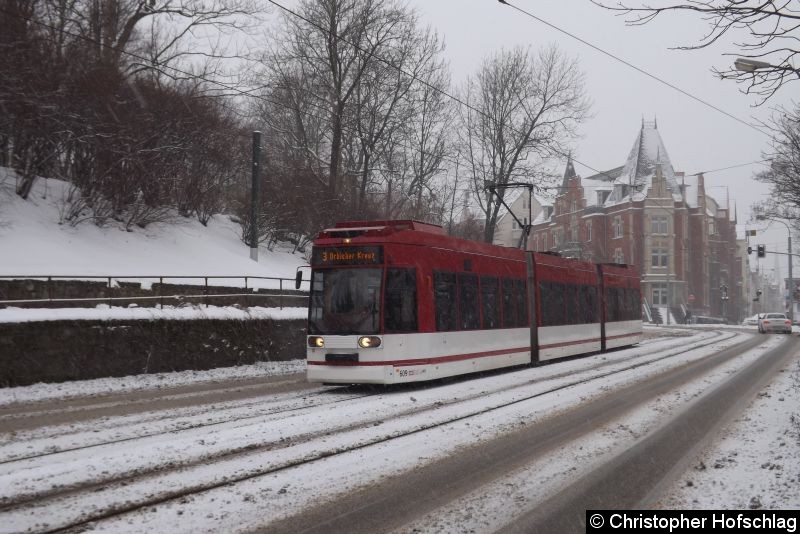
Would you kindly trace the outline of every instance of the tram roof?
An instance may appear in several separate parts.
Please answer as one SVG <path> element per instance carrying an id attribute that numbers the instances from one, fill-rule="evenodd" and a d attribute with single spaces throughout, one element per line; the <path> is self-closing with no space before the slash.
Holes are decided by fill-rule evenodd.
<path id="1" fill-rule="evenodd" d="M 382 220 L 362 221 L 344 221 L 336 223 L 333 227 L 321 231 L 315 240 L 315 245 L 323 246 L 395 243 L 443 248 L 465 253 L 479 254 L 525 262 L 525 252 L 519 249 L 501 246 L 449 236 L 441 226 L 414 220 Z M 537 264 L 558 267 L 565 267 L 569 265 L 583 264 L 582 269 L 595 271 L 594 263 L 586 261 L 571 259 L 545 253 L 537 252 L 535 256 Z M 603 269 L 610 274 L 621 276 L 631 276 L 630 269 L 624 266 L 606 264 Z"/>

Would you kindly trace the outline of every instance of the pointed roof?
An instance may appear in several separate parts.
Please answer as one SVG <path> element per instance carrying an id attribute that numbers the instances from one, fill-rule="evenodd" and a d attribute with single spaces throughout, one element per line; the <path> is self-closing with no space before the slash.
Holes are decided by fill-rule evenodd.
<path id="1" fill-rule="evenodd" d="M 638 199 L 643 199 L 652 183 L 657 164 L 661 165 L 662 172 L 672 193 L 676 200 L 680 200 L 680 190 L 677 183 L 674 169 L 659 132 L 655 121 L 649 122 L 643 120 L 641 128 L 619 177 L 615 181 L 616 185 L 633 187 L 632 195 Z M 621 195 L 630 188 L 619 187 L 617 195 Z M 624 199 L 614 197 L 615 202 Z"/>
<path id="2" fill-rule="evenodd" d="M 577 176 L 574 167 L 571 155 L 569 152 L 567 163 L 564 174 L 562 182 L 561 190 L 565 191 L 568 186 L 569 180 Z"/>

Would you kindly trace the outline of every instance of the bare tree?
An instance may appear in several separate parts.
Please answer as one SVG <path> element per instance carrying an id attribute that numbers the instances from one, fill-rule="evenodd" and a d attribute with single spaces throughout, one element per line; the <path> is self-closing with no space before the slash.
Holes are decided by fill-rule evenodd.
<path id="1" fill-rule="evenodd" d="M 441 59 L 443 47 L 437 35 L 429 30 L 419 31 L 416 13 L 410 12 L 397 26 L 397 44 L 385 51 L 385 62 L 376 62 L 358 88 L 355 103 L 355 121 L 359 152 L 352 169 L 359 172 L 356 193 L 356 213 L 363 213 L 366 206 L 366 193 L 369 185 L 377 185 L 376 169 L 383 165 L 390 165 L 396 173 L 399 163 L 411 164 L 413 177 L 405 192 L 407 196 L 419 196 L 414 204 L 420 205 L 426 181 L 439 170 L 440 156 L 444 146 L 436 146 L 437 122 L 443 119 L 442 91 L 446 90 L 449 77 L 446 66 Z M 426 159 L 428 150 L 434 150 L 436 155 Z"/>
<path id="2" fill-rule="evenodd" d="M 744 92 L 760 95 L 762 104 L 776 93 L 783 85 L 800 77 L 800 67 L 796 66 L 800 51 L 800 13 L 794 0 L 762 0 L 757 2 L 746 0 L 688 0 L 684 2 L 671 2 L 658 8 L 647 5 L 633 6 L 625 1 L 612 6 L 593 0 L 597 5 L 626 14 L 628 25 L 643 25 L 668 12 L 688 12 L 702 17 L 708 24 L 709 31 L 695 44 L 676 47 L 683 50 L 689 50 L 707 47 L 728 36 L 738 39 L 741 34 L 745 34 L 744 40 L 734 43 L 738 50 L 726 55 L 746 58 L 752 60 L 743 70 L 727 68 L 720 69 L 714 68 L 714 72 L 722 78 L 733 80 L 744 85 Z"/>
<path id="3" fill-rule="evenodd" d="M 255 21 L 257 3 L 253 0 L 12 0 L 0 9 L 0 100 L 0 161 L 19 170 L 18 195 L 26 198 L 37 175 L 61 177 L 86 190 L 73 197 L 96 206 L 98 195 L 108 195 L 118 215 L 124 210 L 123 204 L 139 202 L 135 224 L 146 222 L 160 187 L 155 179 L 145 178 L 147 165 L 158 165 L 155 170 L 168 171 L 180 149 L 175 145 L 178 123 L 186 124 L 185 117 L 175 118 L 194 102 L 153 113 L 163 99 L 173 102 L 176 88 L 180 98 L 198 99 L 210 93 L 221 94 L 209 77 L 222 75 L 220 62 L 230 57 L 220 46 L 198 44 L 197 32 L 202 29 L 208 41 L 214 32 L 241 31 Z M 184 137 L 179 147 L 184 148 L 193 140 Z M 66 211 L 80 210 L 78 203 Z"/>
<path id="4" fill-rule="evenodd" d="M 770 162 L 770 168 L 756 175 L 756 179 L 770 185 L 772 192 L 771 199 L 755 207 L 753 211 L 758 211 L 769 217 L 793 220 L 796 224 L 800 223 L 800 106 L 796 106 L 792 111 L 787 111 L 777 114 L 770 125 L 773 132 L 773 138 L 770 149 L 762 155 Z"/>
<path id="5" fill-rule="evenodd" d="M 429 29 L 421 29 L 417 14 L 398 0 L 304 0 L 297 11 L 298 16 L 289 13 L 272 40 L 272 49 L 265 59 L 266 77 L 270 82 L 257 114 L 269 127 L 273 156 L 287 168 L 280 171 L 281 175 L 312 180 L 303 184 L 307 191 L 321 191 L 315 198 L 328 200 L 327 204 L 317 204 L 317 211 L 328 225 L 333 218 L 378 216 L 382 213 L 409 214 L 408 197 L 424 197 L 425 183 L 440 170 L 440 157 L 443 147 L 436 122 L 443 119 L 441 95 L 432 96 L 433 89 L 444 90 L 449 79 L 441 55 L 444 47 L 437 35 Z M 298 185 L 295 181 L 279 192 L 291 196 L 289 189 Z M 418 129 L 424 123 L 425 131 L 420 135 Z M 424 150 L 426 156 L 420 158 L 418 150 Z"/>
<path id="6" fill-rule="evenodd" d="M 442 63 L 429 72 L 423 83 L 417 85 L 413 99 L 414 105 L 412 114 L 405 130 L 404 140 L 409 148 L 413 177 L 407 188 L 408 196 L 414 199 L 413 218 L 424 219 L 430 214 L 423 197 L 427 194 L 432 197 L 436 195 L 431 181 L 446 169 L 444 163 L 452 145 L 452 133 L 449 127 L 454 116 L 454 110 L 451 99 L 445 93 L 450 84 L 449 69 Z"/>
<path id="7" fill-rule="evenodd" d="M 587 117 L 589 105 L 585 95 L 583 76 L 575 60 L 569 60 L 553 45 L 542 49 L 535 55 L 522 48 L 501 52 L 485 60 L 478 73 L 467 81 L 464 91 L 464 98 L 470 107 L 461 107 L 463 155 L 479 205 L 485 216 L 484 240 L 491 243 L 505 191 L 501 186 L 518 181 L 532 183 L 536 189 L 547 184 L 549 176 L 543 163 L 552 155 L 564 153 L 564 145 L 576 136 L 577 126 Z M 495 186 L 498 194 L 494 195 L 488 191 L 488 186 Z"/>
<path id="8" fill-rule="evenodd" d="M 396 39 L 395 28 L 406 13 L 392 0 L 303 0 L 298 8 L 299 17 L 286 14 L 276 40 L 276 50 L 268 59 L 269 64 L 282 63 L 295 64 L 291 74 L 297 74 L 313 97 L 312 106 L 329 117 L 327 174 L 324 178 L 330 198 L 338 198 L 342 192 L 344 176 L 343 157 L 345 131 L 348 127 L 349 106 L 369 67 L 380 57 L 384 47 Z"/>

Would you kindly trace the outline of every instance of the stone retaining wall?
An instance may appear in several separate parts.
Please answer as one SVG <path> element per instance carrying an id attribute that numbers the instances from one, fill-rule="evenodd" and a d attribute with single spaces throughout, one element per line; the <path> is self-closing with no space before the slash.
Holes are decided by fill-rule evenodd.
<path id="1" fill-rule="evenodd" d="M 161 320 L 95 321 L 75 320 L 20 323 L 0 323 L 0 387 L 19 386 L 42 382 L 57 382 L 150 373 L 208 369 L 267 361 L 283 361 L 305 357 L 305 320 L 286 320 L 252 319 L 243 321 L 202 319 L 198 320 Z"/>

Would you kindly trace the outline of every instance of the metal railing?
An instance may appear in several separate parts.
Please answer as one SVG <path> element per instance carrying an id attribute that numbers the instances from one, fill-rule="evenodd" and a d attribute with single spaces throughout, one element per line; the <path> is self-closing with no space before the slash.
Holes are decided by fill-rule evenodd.
<path id="1" fill-rule="evenodd" d="M 96 275 L 0 275 L 0 307 L 13 305 L 83 303 L 97 302 L 111 305 L 116 302 L 155 301 L 162 307 L 169 301 L 200 300 L 207 306 L 212 299 L 243 299 L 246 308 L 258 300 L 270 298 L 277 299 L 280 309 L 284 307 L 287 299 L 308 299 L 308 281 L 304 280 L 300 290 L 294 289 L 295 279 L 263 276 L 150 276 L 132 275 L 118 276 Z M 86 293 L 103 289 L 106 294 L 94 296 L 55 296 L 61 293 L 71 284 L 79 284 L 86 281 L 92 285 L 81 289 L 72 286 L 72 292 L 79 291 Z M 34 298 L 6 298 L 6 292 L 17 293 L 42 293 L 42 287 L 26 289 L 21 285 L 44 282 L 44 292 L 46 296 Z M 240 292 L 214 292 L 214 287 L 240 288 Z M 222 286 L 212 282 L 221 280 L 239 281 L 239 283 Z M 188 292 L 164 291 L 171 286 L 185 288 Z M 175 281 L 190 281 L 202 281 L 202 284 L 176 284 Z M 277 289 L 278 293 L 263 293 L 264 289 Z M 115 293 L 133 293 L 138 293 L 134 295 L 115 296 Z M 151 287 L 157 283 L 157 292 Z M 150 289 L 143 288 L 149 283 Z M 102 286 L 96 281 L 102 281 Z"/>

